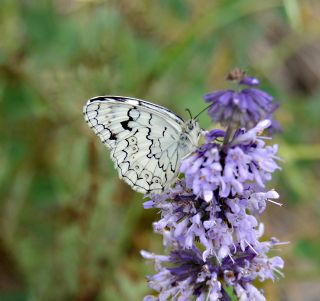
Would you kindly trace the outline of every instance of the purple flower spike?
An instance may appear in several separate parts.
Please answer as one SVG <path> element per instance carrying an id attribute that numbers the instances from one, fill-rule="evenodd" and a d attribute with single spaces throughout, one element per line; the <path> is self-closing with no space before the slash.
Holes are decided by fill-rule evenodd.
<path id="1" fill-rule="evenodd" d="M 154 261 L 157 274 L 148 277 L 149 287 L 158 292 L 158 297 L 149 295 L 144 298 L 144 301 L 155 301 L 178 300 L 186 301 L 193 300 L 201 301 L 208 300 L 231 300 L 224 289 L 225 285 L 231 287 L 240 300 L 265 300 L 262 292 L 250 283 L 256 279 L 270 279 L 274 280 L 278 275 L 278 269 L 283 267 L 283 261 L 278 257 L 268 258 L 267 255 L 272 245 L 270 242 L 265 242 L 265 249 L 258 255 L 248 248 L 242 251 L 235 246 L 234 260 L 226 259 L 219 263 L 211 259 L 205 261 L 201 258 L 199 250 L 195 247 L 189 250 L 177 249 L 171 252 L 169 256 L 162 256 L 149 253 L 145 251 L 141 253 L 144 258 Z"/>
<path id="2" fill-rule="evenodd" d="M 266 120 L 261 122 L 254 128 L 246 132 L 238 134 L 231 143 L 231 147 L 226 151 L 221 145 L 210 143 L 203 145 L 199 151 L 197 151 L 182 162 L 180 170 L 185 174 L 186 186 L 192 190 L 196 197 L 201 198 L 208 202 L 213 201 L 217 195 L 213 194 L 215 190 L 220 197 L 232 197 L 238 194 L 242 194 L 244 190 L 244 184 L 255 181 L 259 186 L 264 187 L 266 182 L 271 179 L 270 174 L 280 168 L 276 162 L 277 145 L 271 146 L 266 146 L 264 140 L 256 136 L 271 124 Z"/>
<path id="3" fill-rule="evenodd" d="M 266 118 L 272 118 L 272 115 L 278 105 L 273 102 L 273 97 L 261 90 L 251 87 L 259 85 L 259 80 L 253 77 L 246 76 L 240 73 L 232 76 L 228 76 L 228 79 L 235 80 L 241 85 L 246 85 L 250 87 L 237 91 L 231 90 L 231 89 L 219 91 L 207 94 L 204 97 L 205 101 L 211 103 L 211 105 L 208 110 L 208 113 L 214 122 L 219 122 L 224 126 L 228 125 L 244 127 L 248 129 L 255 126 L 260 121 Z"/>
<path id="4" fill-rule="evenodd" d="M 273 280 L 283 276 L 281 270 L 285 266 L 283 261 L 279 256 L 269 257 L 269 251 L 281 243 L 273 237 L 268 241 L 261 241 L 265 226 L 259 222 L 259 217 L 266 208 L 267 204 L 281 205 L 278 201 L 280 195 L 274 190 L 266 187 L 274 172 L 279 169 L 278 145 L 266 144 L 272 138 L 261 135 L 273 126 L 274 122 L 271 116 L 277 106 L 270 95 L 253 87 L 260 83 L 256 78 L 246 76 L 239 68 L 228 75 L 228 79 L 249 87 L 239 91 L 225 90 L 207 94 L 204 99 L 212 104 L 208 111 L 213 120 L 227 126 L 227 130 L 217 129 L 202 133 L 206 142 L 181 162 L 180 171 L 183 175 L 177 179 L 173 187 L 159 194 L 152 195 L 144 204 L 145 209 L 158 209 L 161 218 L 153 223 L 154 232 L 163 235 L 163 244 L 169 255 L 158 255 L 141 250 L 141 254 L 145 259 L 154 261 L 156 273 L 147 277 L 149 287 L 155 291 L 155 295 L 147 295 L 143 301 L 230 301 L 236 299 L 240 301 L 266 301 L 263 291 L 254 286 L 255 281 Z"/>

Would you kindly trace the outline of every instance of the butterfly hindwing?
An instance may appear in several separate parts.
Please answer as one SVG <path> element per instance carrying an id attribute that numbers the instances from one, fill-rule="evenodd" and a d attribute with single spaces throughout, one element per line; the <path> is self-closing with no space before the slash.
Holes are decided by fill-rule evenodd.
<path id="1" fill-rule="evenodd" d="M 186 149 L 182 150 L 179 147 L 179 141 L 184 121 L 169 110 L 145 101 L 132 98 L 122 97 L 107 96 L 90 99 L 84 109 L 85 119 L 106 146 L 111 149 L 111 157 L 114 162 L 120 178 L 127 182 L 131 187 L 137 191 L 144 193 L 158 193 L 171 184 L 177 173 L 180 159 L 191 150 Z"/>

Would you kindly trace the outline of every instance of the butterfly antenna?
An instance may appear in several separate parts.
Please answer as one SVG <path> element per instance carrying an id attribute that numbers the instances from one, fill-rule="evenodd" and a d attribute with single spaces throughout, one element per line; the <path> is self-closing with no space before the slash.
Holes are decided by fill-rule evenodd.
<path id="1" fill-rule="evenodd" d="M 187 111 L 191 119 L 193 119 L 192 116 L 191 112 L 189 108 L 184 109 Z"/>
<path id="2" fill-rule="evenodd" d="M 199 115 L 203 113 L 205 111 L 213 105 L 211 104 L 209 105 L 199 112 L 194 118 L 195 119 L 197 119 Z"/>

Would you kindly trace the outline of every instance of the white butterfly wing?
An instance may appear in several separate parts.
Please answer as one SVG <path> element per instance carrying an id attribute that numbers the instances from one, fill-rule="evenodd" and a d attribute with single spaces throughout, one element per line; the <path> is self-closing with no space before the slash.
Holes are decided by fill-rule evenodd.
<path id="1" fill-rule="evenodd" d="M 157 105 L 142 100 L 126 97 L 104 96 L 90 99 L 84 109 L 85 118 L 89 125 L 101 139 L 103 143 L 111 149 L 111 157 L 114 162 L 120 177 L 126 182 L 135 190 L 142 193 L 159 193 L 164 189 L 170 185 L 177 175 L 181 158 L 191 152 L 194 146 L 186 147 L 182 148 L 179 144 L 180 137 L 184 123 L 182 119 L 167 109 Z"/>

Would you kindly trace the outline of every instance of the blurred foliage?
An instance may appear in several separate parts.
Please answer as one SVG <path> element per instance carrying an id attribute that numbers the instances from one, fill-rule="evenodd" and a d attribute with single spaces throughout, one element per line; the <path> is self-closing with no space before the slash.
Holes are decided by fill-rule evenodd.
<path id="1" fill-rule="evenodd" d="M 82 117 L 82 106 L 88 98 L 103 94 L 126 95 L 147 99 L 168 107 L 186 118 L 185 107 L 196 113 L 205 106 L 201 96 L 206 92 L 227 87 L 224 76 L 233 66 L 241 67 L 261 79 L 263 88 L 273 94 L 282 103 L 277 116 L 285 131 L 276 138 L 285 163 L 272 184 L 281 194 L 284 206 L 280 208 L 271 204 L 262 218 L 266 226 L 266 236 L 278 236 L 283 241 L 291 241 L 280 253 L 286 260 L 286 278 L 274 284 L 267 282 L 264 286 L 268 300 L 318 300 L 320 273 L 320 188 L 319 184 L 320 174 L 320 3 L 316 0 L 272 0 L 266 1 L 244 0 L 198 1 L 184 0 L 143 1 L 61 0 L 48 1 L 16 0 L 0 0 L 0 26 L 1 30 L 0 51 L 0 165 L 1 225 L 0 248 L 0 299 L 5 301 L 40 300 L 50 301 L 57 300 L 140 300 L 148 291 L 144 276 L 154 270 L 140 258 L 139 249 L 146 249 L 162 253 L 161 238 L 152 233 L 152 221 L 157 219 L 157 212 L 145 212 L 142 207 L 142 196 L 133 192 L 123 183 L 119 181 L 110 161 L 108 152 L 88 128 Z M 203 127 L 214 127 L 204 114 L 200 122 Z"/>

